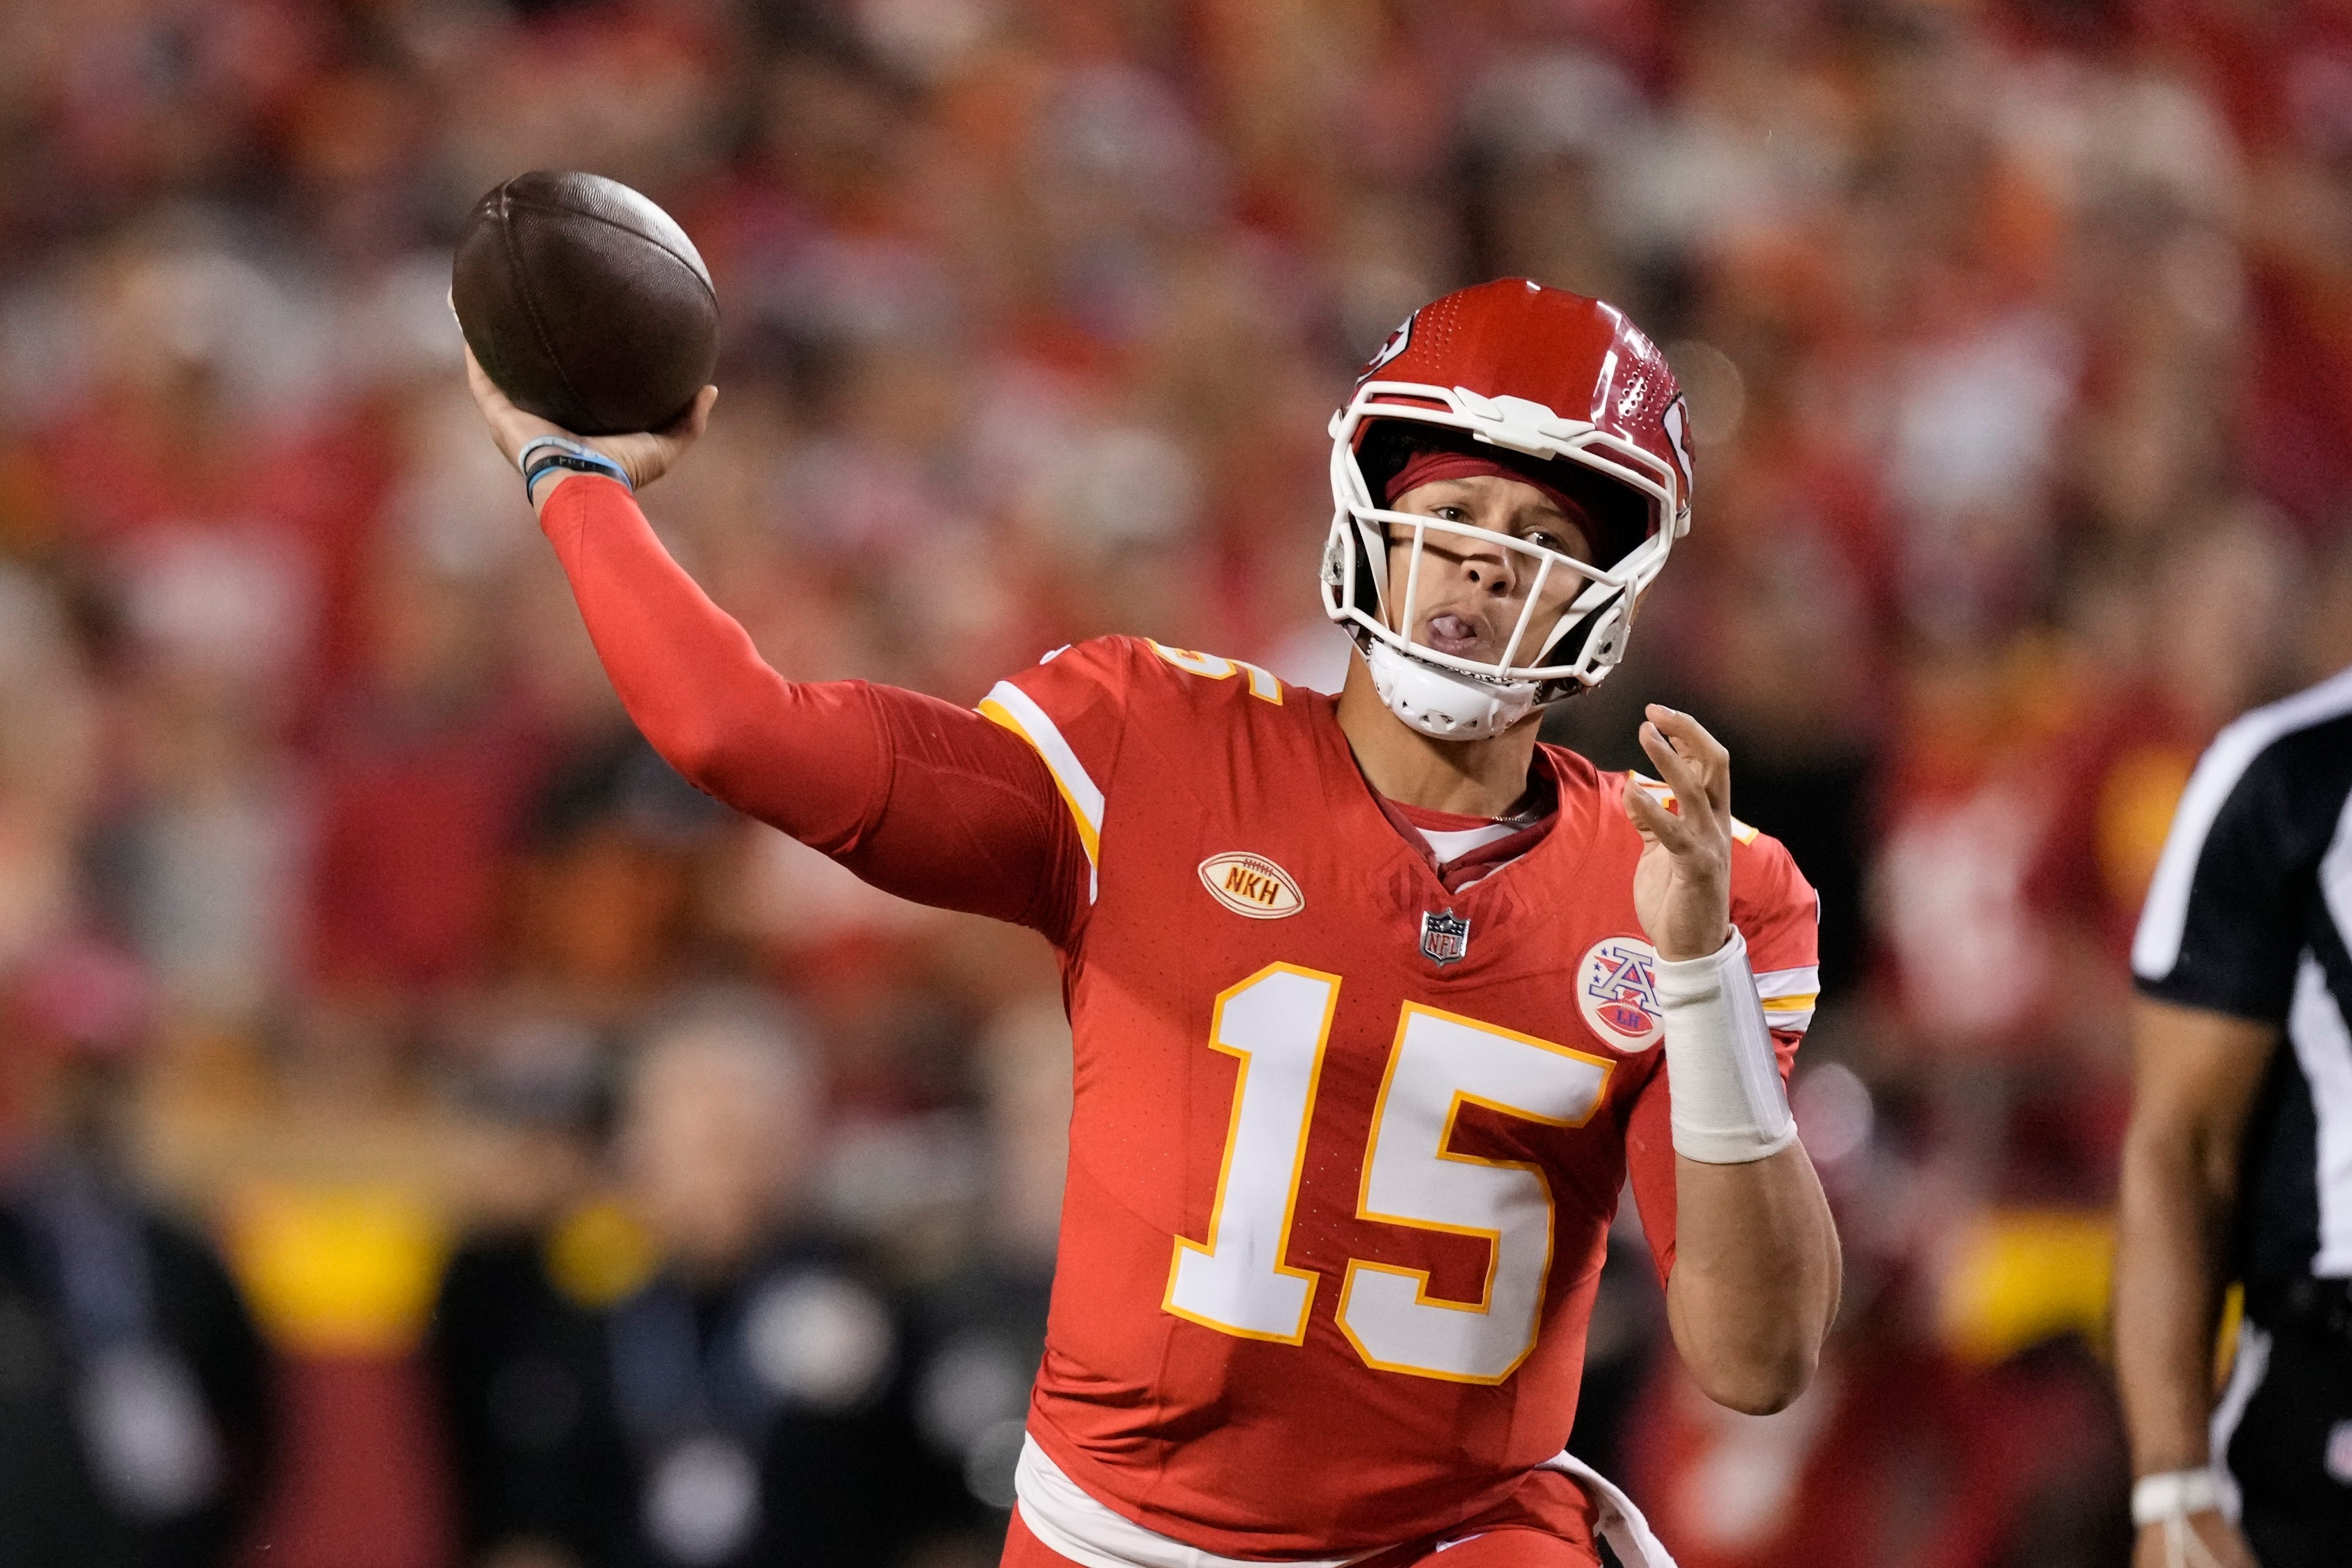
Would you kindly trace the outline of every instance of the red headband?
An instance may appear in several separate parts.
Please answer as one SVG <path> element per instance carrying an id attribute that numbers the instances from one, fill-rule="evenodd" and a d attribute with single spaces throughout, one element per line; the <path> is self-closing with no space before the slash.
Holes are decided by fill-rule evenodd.
<path id="1" fill-rule="evenodd" d="M 1506 456 L 1449 450 L 1424 450 L 1415 453 L 1386 485 L 1386 504 L 1393 509 L 1400 499 L 1421 486 L 1436 481 L 1483 477 L 1497 477 L 1528 484 L 1559 508 L 1568 521 L 1581 532 L 1588 551 L 1597 557 L 1600 531 L 1587 510 L 1569 494 L 1528 469 L 1542 459 L 1526 459 L 1517 465 Z"/>

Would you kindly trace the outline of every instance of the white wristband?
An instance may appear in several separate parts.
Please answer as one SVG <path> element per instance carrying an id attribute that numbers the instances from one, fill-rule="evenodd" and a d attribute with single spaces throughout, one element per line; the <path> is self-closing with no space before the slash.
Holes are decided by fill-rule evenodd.
<path id="1" fill-rule="evenodd" d="M 2136 1527 L 2143 1527 L 2223 1508 L 2224 1497 L 2221 1476 L 2210 1468 L 2154 1474 L 2140 1479 L 2134 1486 L 2131 1498 L 2132 1521 Z"/>
<path id="2" fill-rule="evenodd" d="M 1768 1158 L 1796 1141 L 1797 1133 L 1750 967 L 1744 935 L 1735 927 L 1723 949 L 1705 958 L 1656 963 L 1657 988 L 1662 1009 L 1674 1147 L 1682 1156 L 1706 1163 L 1744 1163 Z"/>

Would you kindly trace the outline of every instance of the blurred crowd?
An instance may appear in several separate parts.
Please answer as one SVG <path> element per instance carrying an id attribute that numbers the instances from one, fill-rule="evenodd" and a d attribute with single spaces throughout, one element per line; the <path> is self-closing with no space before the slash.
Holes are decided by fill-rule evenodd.
<path id="1" fill-rule="evenodd" d="M 726 338 L 711 433 L 647 505 L 672 548 L 791 678 L 869 677 L 966 702 L 1050 647 L 1104 631 L 1156 635 L 1336 690 L 1348 647 L 1317 605 L 1329 416 L 1360 362 L 1417 302 L 1470 280 L 1518 273 L 1620 302 L 1667 346 L 1694 412 L 1696 515 L 1613 679 L 1546 719 L 1548 734 L 1625 766 L 1641 700 L 1675 700 L 1729 740 L 1739 814 L 1786 840 L 1823 893 L 1823 1006 L 1801 1064 L 1796 1105 L 1847 1234 L 1846 1313 L 1816 1392 L 1769 1420 L 1708 1407 L 1678 1380 L 1643 1267 L 1612 1272 L 1576 1441 L 1642 1496 L 1686 1567 L 2121 1563 L 2122 1460 L 2098 1356 L 2109 1199 L 2126 1097 L 2124 944 L 2188 768 L 2230 716 L 2352 660 L 2352 4 L 2331 0 L 86 0 L 0 7 L 0 1552 L 10 1563 L 381 1568 L 993 1562 L 1053 1261 L 1068 1049 L 1051 957 L 1026 934 L 898 904 L 691 791 L 635 738 L 464 389 L 446 295 L 455 232 L 480 192 L 526 167 L 590 168 L 641 187 L 685 223 L 717 279 Z"/>

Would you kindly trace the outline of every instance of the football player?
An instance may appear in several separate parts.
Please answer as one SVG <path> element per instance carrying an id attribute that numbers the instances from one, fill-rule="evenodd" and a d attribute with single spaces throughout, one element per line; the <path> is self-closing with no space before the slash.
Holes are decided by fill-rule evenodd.
<path id="1" fill-rule="evenodd" d="M 1683 1357 L 1710 1396 L 1747 1412 L 1780 1409 L 1803 1390 L 1838 1298 L 1838 1243 L 1782 1087 L 1815 992 L 1816 898 L 1780 845 L 1732 818 L 1727 753 L 1691 716 L 1652 705 L 1638 738 L 1658 777 L 1609 773 L 1536 738 L 1540 710 L 1604 679 L 1690 514 L 1684 401 L 1657 348 L 1613 307 L 1514 279 L 1438 299 L 1391 335 L 1331 424 L 1335 502 L 1321 594 L 1358 648 L 1337 699 L 1287 685 L 1249 662 L 1125 637 L 1073 645 L 998 684 L 975 712 L 865 682 L 787 682 L 667 555 L 633 500 L 702 430 L 713 389 L 671 431 L 582 442 L 514 408 L 474 366 L 473 387 L 504 451 L 517 462 L 615 688 L 650 742 L 691 781 L 902 897 L 1030 925 L 1057 952 L 1076 1053 L 1071 1159 L 1052 1310 L 1004 1560 L 1022 1568 L 1190 1568 L 1237 1562 L 1592 1565 L 1596 1530 L 1630 1563 L 1668 1561 L 1622 1494 L 1564 1454 L 1605 1235 L 1629 1173 Z"/>

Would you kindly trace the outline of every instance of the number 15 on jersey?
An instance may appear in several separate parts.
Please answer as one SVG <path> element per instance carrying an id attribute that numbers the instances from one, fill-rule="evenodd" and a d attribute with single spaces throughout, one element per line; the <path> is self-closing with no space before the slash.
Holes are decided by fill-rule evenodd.
<path id="1" fill-rule="evenodd" d="M 1549 1182 L 1535 1163 L 1465 1154 L 1452 1148 L 1457 1118 L 1465 1105 L 1549 1126 L 1581 1127 L 1603 1101 L 1612 1065 L 1608 1059 L 1411 1002 L 1404 1005 L 1370 1124 L 1356 1218 L 1484 1239 L 1490 1248 L 1482 1300 L 1469 1303 L 1432 1298 L 1428 1272 L 1350 1258 L 1337 1310 L 1339 1326 L 1369 1366 L 1450 1381 L 1496 1384 L 1507 1378 L 1535 1347 L 1551 1256 L 1553 1205 Z M 1240 1060 L 1229 1127 L 1206 1240 L 1176 1239 L 1164 1310 L 1227 1334 L 1297 1344 L 1304 1341 L 1319 1276 L 1285 1262 L 1297 1203 L 1318 1083 L 1342 983 L 1338 975 L 1276 963 L 1219 994 L 1213 1016 L 1210 1047 Z"/>

